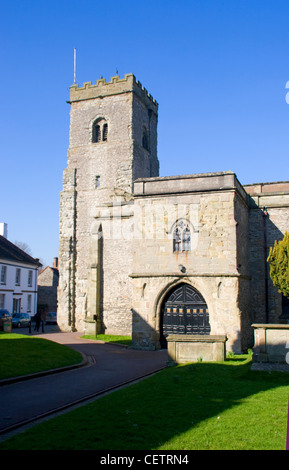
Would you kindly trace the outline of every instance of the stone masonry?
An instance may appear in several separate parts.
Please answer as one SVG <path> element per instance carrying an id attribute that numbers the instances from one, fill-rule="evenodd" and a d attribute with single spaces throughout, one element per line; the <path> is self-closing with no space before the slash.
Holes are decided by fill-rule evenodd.
<path id="1" fill-rule="evenodd" d="M 60 206 L 60 236 L 59 259 L 60 270 L 58 319 L 60 327 L 84 330 L 89 330 L 95 314 L 98 314 L 99 330 L 119 334 L 131 331 L 131 284 L 128 277 L 131 271 L 132 257 L 131 244 L 121 236 L 121 231 L 130 230 L 133 196 L 133 181 L 139 177 L 158 175 L 157 144 L 157 120 L 158 104 L 132 75 L 126 75 L 124 79 L 114 77 L 107 84 L 104 79 L 98 80 L 96 86 L 86 82 L 82 87 L 72 86 L 70 92 L 70 137 L 67 167 L 64 172 Z M 92 142 L 94 124 L 103 121 L 108 125 L 107 141 Z M 143 143 L 144 134 L 149 143 L 145 147 Z"/>
<path id="2" fill-rule="evenodd" d="M 282 314 L 282 298 L 270 281 L 266 259 L 269 248 L 289 228 L 289 183 L 268 183 L 242 186 L 233 172 L 227 172 L 160 177 L 157 153 L 157 134 L 158 104 L 131 73 L 122 78 L 113 77 L 109 83 L 102 79 L 95 84 L 73 85 L 70 90 L 70 137 L 67 162 L 67 167 L 64 171 L 60 205 L 59 287 L 58 292 L 58 322 L 61 329 L 116 334 L 132 334 L 134 348 L 156 349 L 160 347 L 163 330 L 164 301 L 180 285 L 187 285 L 204 298 L 210 322 L 210 335 L 227 336 L 227 349 L 239 352 L 252 346 L 253 336 L 252 322 L 278 323 Z M 189 237 L 189 248 L 175 249 L 175 236 L 179 226 L 185 226 Z"/>

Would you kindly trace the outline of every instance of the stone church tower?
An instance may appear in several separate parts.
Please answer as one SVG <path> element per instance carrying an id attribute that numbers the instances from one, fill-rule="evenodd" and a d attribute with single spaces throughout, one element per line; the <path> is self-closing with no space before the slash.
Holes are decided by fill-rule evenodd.
<path id="1" fill-rule="evenodd" d="M 58 324 L 64 330 L 79 330 L 87 333 L 96 331 L 117 334 L 130 334 L 132 326 L 130 273 L 132 268 L 132 250 L 128 239 L 133 223 L 133 184 L 136 179 L 157 176 L 159 169 L 157 154 L 157 132 L 158 104 L 131 73 L 124 76 L 124 80 L 114 76 L 109 83 L 100 78 L 94 86 L 89 82 L 80 87 L 74 84 L 70 89 L 70 134 L 67 167 L 64 171 L 60 205 L 60 242 L 59 251 L 60 273 L 58 297 Z"/>
<path id="2" fill-rule="evenodd" d="M 169 335 L 182 336 L 182 341 L 194 334 L 194 341 L 201 336 L 208 342 L 226 341 L 226 349 L 239 353 L 252 346 L 253 336 L 252 324 L 289 322 L 289 306 L 270 280 L 267 259 L 269 247 L 282 238 L 289 225 L 289 181 L 243 185 L 232 171 L 160 177 L 157 153 L 157 134 L 158 104 L 131 73 L 122 78 L 113 77 L 109 83 L 102 79 L 93 85 L 89 82 L 80 87 L 74 84 L 70 89 L 70 136 L 67 167 L 64 171 L 60 207 L 59 277 L 58 300 L 58 324 L 62 330 L 77 330 L 87 334 L 99 333 L 132 335 L 133 348 L 154 349 L 167 346 Z"/>

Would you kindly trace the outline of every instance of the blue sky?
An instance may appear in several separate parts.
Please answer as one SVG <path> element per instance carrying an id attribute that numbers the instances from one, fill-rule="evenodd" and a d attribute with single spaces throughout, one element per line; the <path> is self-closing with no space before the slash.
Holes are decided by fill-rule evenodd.
<path id="1" fill-rule="evenodd" d="M 102 75 L 107 81 L 118 72 L 121 77 L 132 72 L 159 103 L 158 150 L 161 176 L 233 170 L 242 184 L 288 180 L 289 130 L 289 105 L 286 101 L 286 84 L 289 79 L 289 0 L 149 0 L 145 1 L 49 0 L 0 0 L 1 85 L 0 116 L 1 151 L 0 222 L 8 223 L 8 237 L 12 242 L 21 241 L 29 245 L 32 255 L 51 265 L 54 256 L 58 256 L 59 220 L 59 199 L 62 186 L 62 173 L 66 165 L 69 131 L 69 88 L 73 81 L 73 53 L 77 50 L 77 80 L 80 85 L 88 80 L 94 83 Z"/>

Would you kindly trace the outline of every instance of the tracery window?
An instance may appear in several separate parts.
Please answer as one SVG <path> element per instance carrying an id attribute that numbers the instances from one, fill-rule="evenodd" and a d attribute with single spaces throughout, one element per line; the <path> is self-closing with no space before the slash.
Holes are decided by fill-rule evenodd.
<path id="1" fill-rule="evenodd" d="M 180 220 L 182 221 L 177 222 L 173 234 L 173 251 L 175 252 L 179 252 L 190 251 L 191 249 L 191 233 L 189 225 L 186 221 Z"/>

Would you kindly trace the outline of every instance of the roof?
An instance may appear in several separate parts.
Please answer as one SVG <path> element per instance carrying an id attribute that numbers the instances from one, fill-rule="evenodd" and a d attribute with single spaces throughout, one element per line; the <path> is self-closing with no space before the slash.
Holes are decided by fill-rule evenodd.
<path id="1" fill-rule="evenodd" d="M 8 240 L 4 237 L 0 235 L 0 259 L 4 260 L 11 261 L 28 264 L 35 265 L 38 267 L 42 266 L 38 259 L 32 257 L 15 245 Z"/>
<path id="2" fill-rule="evenodd" d="M 39 276 L 45 271 L 48 269 L 52 271 L 54 275 L 55 274 L 57 276 L 59 276 L 59 272 L 58 268 L 50 267 L 51 266 L 47 266 L 39 272 Z"/>

